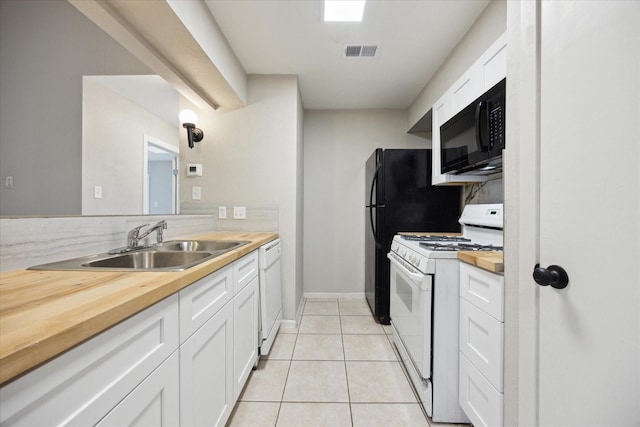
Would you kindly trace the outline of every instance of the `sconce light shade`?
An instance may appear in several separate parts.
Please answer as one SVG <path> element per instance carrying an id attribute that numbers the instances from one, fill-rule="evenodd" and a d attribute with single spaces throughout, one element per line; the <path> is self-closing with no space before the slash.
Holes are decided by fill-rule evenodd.
<path id="1" fill-rule="evenodd" d="M 196 113 L 191 110 L 185 109 L 187 110 L 182 110 L 179 114 L 179 119 L 183 127 L 187 129 L 188 143 L 190 149 L 194 148 L 194 142 L 200 142 L 203 138 L 203 131 L 196 126 L 198 119 Z"/>

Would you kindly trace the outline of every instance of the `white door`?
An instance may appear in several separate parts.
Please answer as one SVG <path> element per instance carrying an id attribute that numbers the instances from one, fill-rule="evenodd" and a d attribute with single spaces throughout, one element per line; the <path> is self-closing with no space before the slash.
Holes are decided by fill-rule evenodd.
<path id="1" fill-rule="evenodd" d="M 556 263 L 568 271 L 569 285 L 560 291 L 549 286 L 539 288 L 539 368 L 538 413 L 540 426 L 640 426 L 640 175 L 640 1 L 542 1 L 540 17 L 540 261 L 542 268 Z"/>

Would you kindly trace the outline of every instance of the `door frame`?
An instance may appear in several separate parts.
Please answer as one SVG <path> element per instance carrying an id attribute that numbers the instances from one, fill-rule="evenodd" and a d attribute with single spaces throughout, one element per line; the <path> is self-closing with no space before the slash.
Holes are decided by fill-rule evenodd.
<path id="1" fill-rule="evenodd" d="M 172 145 L 150 135 L 144 133 L 143 152 L 143 214 L 149 214 L 149 192 L 148 157 L 148 151 L 149 145 L 153 145 L 169 152 L 175 154 L 174 161 L 174 170 L 178 170 L 179 156 L 179 147 Z M 179 174 L 175 174 L 173 181 L 173 189 L 172 194 L 173 198 L 172 203 L 174 212 L 172 214 L 179 214 Z"/>
<path id="2" fill-rule="evenodd" d="M 511 284 L 505 287 L 505 344 L 504 425 L 538 426 L 538 393 L 539 289 L 532 279 L 533 266 L 539 261 L 540 208 L 540 0 L 531 0 L 507 2 L 507 76 L 507 104 L 506 124 L 507 140 L 519 142 L 511 145 L 504 151 L 505 259 L 505 282 Z"/>

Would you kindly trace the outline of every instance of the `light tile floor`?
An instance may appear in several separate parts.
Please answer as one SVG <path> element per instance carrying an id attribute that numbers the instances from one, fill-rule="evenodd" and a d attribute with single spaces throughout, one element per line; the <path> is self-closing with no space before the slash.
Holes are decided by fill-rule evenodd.
<path id="1" fill-rule="evenodd" d="M 365 299 L 309 299 L 304 301 L 303 316 L 298 329 L 281 328 L 268 357 L 263 359 L 252 373 L 227 424 L 229 427 L 288 426 L 304 427 L 323 426 L 360 426 L 373 427 L 406 426 L 417 427 L 430 425 L 417 400 L 398 358 L 389 327 L 375 323 Z M 435 423 L 437 427 L 454 425 Z"/>

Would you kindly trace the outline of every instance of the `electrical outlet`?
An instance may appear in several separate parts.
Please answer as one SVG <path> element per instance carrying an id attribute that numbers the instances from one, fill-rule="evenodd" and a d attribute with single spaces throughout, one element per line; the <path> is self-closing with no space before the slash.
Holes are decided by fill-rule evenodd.
<path id="1" fill-rule="evenodd" d="M 218 218 L 221 219 L 226 219 L 227 217 L 227 211 L 226 206 L 219 206 L 219 214 Z"/>
<path id="2" fill-rule="evenodd" d="M 233 219 L 239 219 L 243 220 L 246 219 L 246 207 L 239 207 L 235 206 L 237 207 L 233 207 Z"/>
<path id="3" fill-rule="evenodd" d="M 97 199 L 102 199 L 103 195 L 102 188 L 101 186 L 94 186 L 94 198 Z"/>
<path id="4" fill-rule="evenodd" d="M 14 188 L 14 177 L 12 176 L 6 176 L 5 181 L 5 188 Z"/>
<path id="5" fill-rule="evenodd" d="M 192 200 L 201 200 L 201 187 L 199 186 L 193 186 L 192 189 Z"/>

